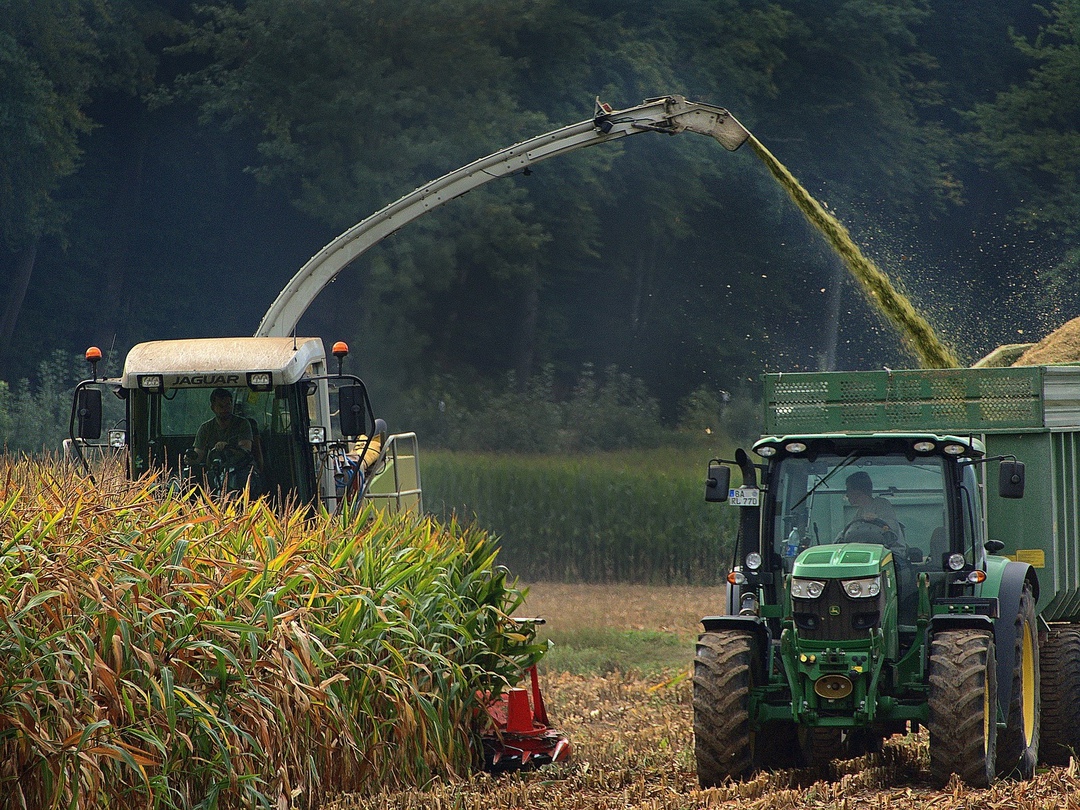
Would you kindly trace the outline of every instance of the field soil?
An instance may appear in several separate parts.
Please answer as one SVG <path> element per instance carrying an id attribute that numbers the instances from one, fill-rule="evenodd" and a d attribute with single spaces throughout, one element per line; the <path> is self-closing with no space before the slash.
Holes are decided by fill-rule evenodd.
<path id="1" fill-rule="evenodd" d="M 628 630 L 668 632 L 693 639 L 701 629 L 699 622 L 702 616 L 723 613 L 726 588 L 686 586 L 658 587 L 630 585 L 573 585 L 557 583 L 539 583 L 529 586 L 525 603 L 516 613 L 521 616 L 541 617 L 547 620 L 546 631 L 556 639 L 561 633 L 572 633 L 588 629 L 605 628 L 620 631 Z M 691 646 L 686 652 L 688 664 L 694 653 Z"/>
<path id="2" fill-rule="evenodd" d="M 607 629 L 615 633 L 667 633 L 686 643 L 684 663 L 648 674 L 618 671 L 604 673 L 568 672 L 549 667 L 541 677 L 551 720 L 570 737 L 574 748 L 571 764 L 497 778 L 482 774 L 466 780 L 364 797 L 343 797 L 335 807 L 367 810 L 416 808 L 578 810 L 585 808 L 667 810 L 687 808 L 865 810 L 932 808 L 939 810 L 1049 810 L 1056 807 L 1080 810 L 1080 771 L 1074 761 L 1069 767 L 1041 770 L 1031 782 L 1003 781 L 986 790 L 972 790 L 953 782 L 943 791 L 929 787 L 927 734 L 892 738 L 880 754 L 830 764 L 824 771 L 792 770 L 754 776 L 744 781 L 709 790 L 697 788 L 693 750 L 690 669 L 697 619 L 723 606 L 722 588 L 680 588 L 546 584 L 533 584 L 520 615 L 540 615 L 550 621 L 546 629 L 557 646 L 561 633 L 571 638 L 587 630 Z"/>

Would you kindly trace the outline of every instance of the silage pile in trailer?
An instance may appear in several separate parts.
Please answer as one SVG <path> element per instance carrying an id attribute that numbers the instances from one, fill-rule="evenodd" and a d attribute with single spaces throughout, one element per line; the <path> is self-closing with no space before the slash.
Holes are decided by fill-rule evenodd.
<path id="1" fill-rule="evenodd" d="M 511 683 L 540 652 L 507 618 L 521 599 L 494 564 L 495 545 L 487 536 L 453 525 L 395 520 L 370 511 L 352 520 L 306 520 L 301 512 L 278 516 L 263 504 L 217 503 L 156 497 L 150 485 L 112 484 L 107 493 L 49 465 L 10 462 L 0 465 L 0 796 L 7 807 L 315 807 L 330 794 L 429 780 L 433 775 L 466 773 L 477 760 L 476 736 L 483 719 L 481 691 Z"/>
<path id="2" fill-rule="evenodd" d="M 1080 317 L 1069 321 L 1026 350 L 1012 365 L 1019 366 L 1072 363 L 1080 362 Z"/>

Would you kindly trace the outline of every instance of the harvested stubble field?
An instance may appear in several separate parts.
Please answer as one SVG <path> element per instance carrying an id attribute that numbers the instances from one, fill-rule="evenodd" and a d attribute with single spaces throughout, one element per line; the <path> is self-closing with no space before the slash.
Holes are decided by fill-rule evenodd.
<path id="1" fill-rule="evenodd" d="M 939 810 L 1044 810 L 1080 807 L 1080 770 L 1075 765 L 1042 771 L 1030 782 L 1002 782 L 987 790 L 973 790 L 954 783 L 942 791 L 931 789 L 928 776 L 928 740 L 925 733 L 912 738 L 894 737 L 880 754 L 832 764 L 828 773 L 796 770 L 765 774 L 720 789 L 698 790 L 694 768 L 689 664 L 698 616 L 722 606 L 723 589 L 544 584 L 532 585 L 521 615 L 541 615 L 549 620 L 547 631 L 559 649 L 562 640 L 572 642 L 588 629 L 606 628 L 613 633 L 658 632 L 671 635 L 683 645 L 684 670 L 671 657 L 672 668 L 644 675 L 634 672 L 584 673 L 558 670 L 559 655 L 552 655 L 541 679 L 552 720 L 573 740 L 574 762 L 526 774 L 494 778 L 483 774 L 464 781 L 434 784 L 425 789 L 346 798 L 335 805 L 335 810 L 411 810 L 415 808 L 578 810 L 585 808 L 637 808 L 655 810 L 698 808 L 861 810 L 932 808 Z"/>

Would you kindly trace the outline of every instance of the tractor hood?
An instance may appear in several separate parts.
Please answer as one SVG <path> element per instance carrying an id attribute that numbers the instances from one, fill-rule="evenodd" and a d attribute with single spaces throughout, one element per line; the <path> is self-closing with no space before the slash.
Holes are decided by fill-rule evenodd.
<path id="1" fill-rule="evenodd" d="M 891 550 L 880 544 L 852 543 L 843 543 L 834 545 L 812 547 L 802 552 L 795 561 L 792 572 L 793 577 L 812 579 L 828 579 L 837 578 L 850 579 L 877 576 L 892 556 Z"/>

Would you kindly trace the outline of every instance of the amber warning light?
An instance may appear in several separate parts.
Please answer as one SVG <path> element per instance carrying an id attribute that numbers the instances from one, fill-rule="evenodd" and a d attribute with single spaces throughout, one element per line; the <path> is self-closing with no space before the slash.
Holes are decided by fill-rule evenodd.
<path id="1" fill-rule="evenodd" d="M 97 376 L 96 368 L 97 364 L 102 358 L 102 352 L 97 346 L 90 346 L 85 352 L 85 359 L 92 365 L 92 377 L 96 382 Z"/>
<path id="2" fill-rule="evenodd" d="M 341 375 L 342 371 L 342 364 L 344 359 L 349 353 L 349 348 L 346 342 L 342 341 L 338 341 L 333 344 L 332 349 L 332 355 L 338 359 L 338 374 Z"/>

